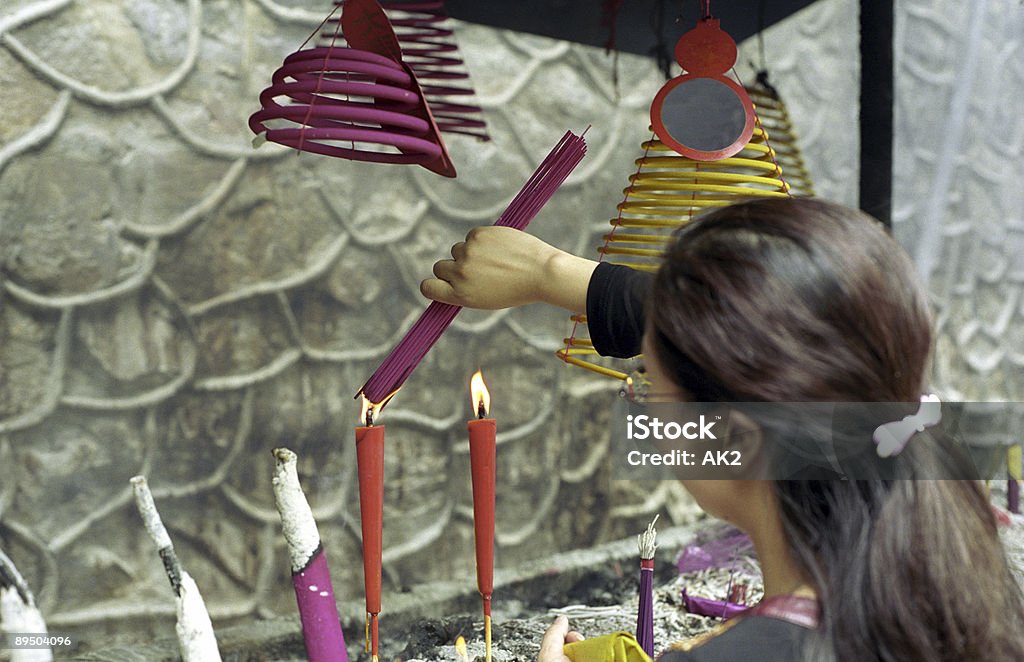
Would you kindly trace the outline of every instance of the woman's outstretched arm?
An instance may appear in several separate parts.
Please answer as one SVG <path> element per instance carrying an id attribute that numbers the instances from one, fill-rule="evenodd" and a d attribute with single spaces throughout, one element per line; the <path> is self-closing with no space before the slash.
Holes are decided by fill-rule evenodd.
<path id="1" fill-rule="evenodd" d="M 433 269 L 434 277 L 422 281 L 420 288 L 424 296 L 439 301 L 478 309 L 499 309 L 541 302 L 558 306 L 571 311 L 585 311 L 588 284 L 597 262 L 572 255 L 550 245 L 531 235 L 511 228 L 490 226 L 473 228 L 464 241 L 454 245 L 451 250 L 452 258 L 437 262 Z"/>
<path id="2" fill-rule="evenodd" d="M 602 263 L 575 256 L 552 246 L 529 234 L 510 228 L 489 226 L 471 229 L 465 241 L 455 244 L 451 250 L 452 258 L 439 261 L 433 267 L 434 277 L 422 281 L 420 288 L 424 296 L 442 302 L 479 309 L 498 309 L 540 302 L 556 305 L 572 312 L 586 312 L 591 336 L 596 350 L 604 356 L 629 357 L 639 354 L 644 327 L 644 305 L 653 275 L 632 268 Z"/>

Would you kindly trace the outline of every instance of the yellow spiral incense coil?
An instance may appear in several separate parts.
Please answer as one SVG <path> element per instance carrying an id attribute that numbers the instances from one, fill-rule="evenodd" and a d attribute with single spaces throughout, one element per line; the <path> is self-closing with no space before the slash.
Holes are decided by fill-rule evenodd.
<path id="1" fill-rule="evenodd" d="M 611 220 L 612 230 L 603 237 L 604 244 L 598 248 L 602 261 L 654 272 L 659 266 L 662 254 L 674 231 L 690 222 L 693 217 L 710 208 L 725 206 L 749 197 L 787 197 L 791 195 L 789 184 L 783 180 L 777 153 L 759 120 L 750 141 L 736 156 L 716 161 L 698 161 L 682 156 L 658 140 L 652 139 L 641 144 L 645 154 L 635 162 L 638 167 L 624 190 L 625 199 L 618 205 L 618 217 Z M 627 373 L 612 367 L 617 360 L 600 358 L 589 338 L 578 335 L 585 327 L 586 315 L 573 315 L 573 332 L 556 355 L 564 361 L 613 378 L 626 379 Z"/>
<path id="2" fill-rule="evenodd" d="M 786 107 L 775 91 L 761 86 L 751 86 L 745 88 L 756 107 L 760 124 L 769 135 L 771 147 L 776 152 L 776 160 L 784 173 L 793 196 L 815 196 L 813 184 L 797 142 L 798 138 L 794 130 Z"/>

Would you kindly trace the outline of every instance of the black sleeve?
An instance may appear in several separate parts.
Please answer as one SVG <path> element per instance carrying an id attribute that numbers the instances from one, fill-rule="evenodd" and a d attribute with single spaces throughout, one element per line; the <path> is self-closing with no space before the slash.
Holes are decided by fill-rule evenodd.
<path id="1" fill-rule="evenodd" d="M 765 662 L 800 662 L 802 658 L 802 649 L 811 631 L 803 627 L 777 619 L 761 617 L 746 617 L 734 626 L 687 652 L 671 650 L 657 658 L 657 662 L 734 662 L 738 660 Z"/>
<path id="2" fill-rule="evenodd" d="M 597 266 L 590 279 L 587 295 L 587 320 L 590 336 L 595 348 L 600 355 L 628 359 L 641 353 L 641 343 L 644 331 L 644 309 L 646 297 L 654 275 L 625 266 L 602 263 Z"/>

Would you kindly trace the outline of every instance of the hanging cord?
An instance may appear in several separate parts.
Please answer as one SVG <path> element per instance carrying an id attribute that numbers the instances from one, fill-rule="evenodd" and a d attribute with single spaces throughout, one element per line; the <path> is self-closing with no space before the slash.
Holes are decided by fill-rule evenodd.
<path id="1" fill-rule="evenodd" d="M 766 27 L 766 12 L 767 0 L 761 0 L 758 12 L 758 44 L 760 64 L 759 70 L 763 71 L 767 71 L 767 67 L 765 47 L 764 34 Z"/>
<path id="2" fill-rule="evenodd" d="M 613 88 L 616 100 L 619 98 L 618 76 L 619 62 L 619 53 L 616 47 L 616 28 L 617 20 L 623 4 L 624 0 L 604 0 L 602 11 L 601 26 L 608 28 L 608 37 L 605 43 L 605 55 L 612 53 L 613 60 L 612 67 L 612 78 Z"/>
<path id="3" fill-rule="evenodd" d="M 608 29 L 608 36 L 604 46 L 606 54 L 615 49 L 616 39 L 616 23 L 623 4 L 623 0 L 604 0 L 602 10 L 601 25 Z"/>
<path id="4" fill-rule="evenodd" d="M 655 0 L 650 14 L 650 24 L 655 36 L 655 45 L 647 52 L 655 58 L 657 67 L 662 71 L 666 80 L 672 78 L 671 68 L 674 60 L 665 39 L 664 31 L 665 15 L 665 0 Z"/>
<path id="5" fill-rule="evenodd" d="M 788 196 L 792 197 L 791 188 L 788 184 L 783 176 L 781 167 L 778 161 L 776 151 L 771 147 L 770 138 L 767 132 L 763 130 L 760 118 L 755 109 L 754 112 L 755 127 L 762 132 L 764 136 L 765 145 L 768 149 L 768 155 L 775 167 L 775 172 L 785 186 L 785 191 Z M 737 80 L 741 87 L 746 87 L 734 66 L 731 71 Z M 761 82 L 761 76 L 759 72 L 757 81 Z M 767 80 L 767 72 L 763 72 L 765 76 L 765 80 Z M 769 87 L 770 91 L 775 89 Z"/>
<path id="6" fill-rule="evenodd" d="M 618 213 L 610 232 L 606 233 L 603 245 L 599 252 L 598 262 L 602 262 L 606 256 L 606 249 L 614 240 L 615 233 L 621 228 L 625 203 L 629 201 L 633 184 L 629 185 L 625 191 L 623 202 L 618 205 Z M 581 313 L 574 314 L 569 318 L 573 323 L 568 339 L 566 337 L 565 357 L 571 357 L 573 344 L 578 330 L 579 324 L 586 319 L 586 310 Z M 635 175 L 639 175 L 650 152 L 650 146 L 657 136 L 652 132 L 650 140 L 645 143 L 643 155 L 638 161 Z"/>
<path id="7" fill-rule="evenodd" d="M 767 0 L 760 0 L 758 12 L 758 30 L 757 34 L 759 58 L 759 66 L 750 61 L 750 67 L 756 70 L 756 81 L 771 97 L 774 101 L 779 101 L 780 97 L 778 91 L 769 81 L 769 74 L 766 56 L 765 42 L 764 35 L 766 28 L 766 14 Z"/>
<path id="8" fill-rule="evenodd" d="M 310 100 L 308 108 L 299 131 L 297 153 L 302 154 L 306 132 L 316 103 L 321 97 L 320 93 L 325 74 L 324 70 L 340 34 L 340 16 L 324 60 L 324 66 L 318 74 L 315 88 L 310 96 Z M 341 9 L 342 5 L 338 3 L 332 11 L 306 39 L 296 51 L 301 51 L 313 39 L 335 14 Z"/>

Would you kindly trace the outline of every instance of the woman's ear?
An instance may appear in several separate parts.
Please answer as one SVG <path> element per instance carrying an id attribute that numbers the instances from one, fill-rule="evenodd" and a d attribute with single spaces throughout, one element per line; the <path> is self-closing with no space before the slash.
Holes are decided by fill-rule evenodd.
<path id="1" fill-rule="evenodd" d="M 761 478 L 756 474 L 762 469 L 760 461 L 762 454 L 764 437 L 762 428 L 749 416 L 744 412 L 734 409 L 730 409 L 725 418 L 725 425 L 721 443 L 724 451 L 733 455 L 739 459 L 741 463 L 733 463 L 733 466 L 741 467 L 742 478 L 747 479 Z"/>

